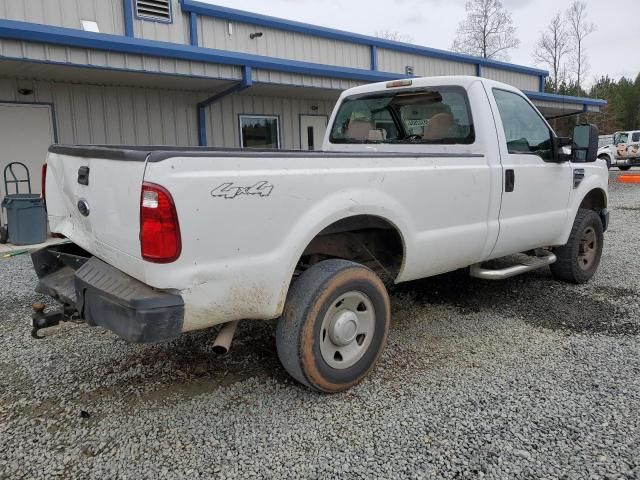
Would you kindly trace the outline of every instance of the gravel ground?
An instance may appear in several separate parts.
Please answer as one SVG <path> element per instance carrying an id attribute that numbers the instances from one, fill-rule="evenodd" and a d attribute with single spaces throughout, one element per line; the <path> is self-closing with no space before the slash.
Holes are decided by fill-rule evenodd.
<path id="1" fill-rule="evenodd" d="M 109 332 L 71 323 L 50 330 L 43 341 L 29 338 L 29 305 L 40 297 L 32 293 L 35 280 L 28 257 L 19 257 L 0 263 L 0 478 L 134 478 L 495 478 L 640 479 L 640 247 L 640 186 L 611 183 L 611 222 L 600 272 L 589 285 L 574 286 L 553 282 L 548 269 L 497 283 L 469 279 L 457 273 L 396 287 L 392 293 L 393 321 L 388 347 L 376 370 L 360 385 L 343 394 L 330 396 L 313 393 L 291 381 L 277 362 L 273 323 L 247 322 L 241 326 L 230 355 L 218 359 L 212 352 L 213 332 L 196 332 L 169 344 L 149 346 L 128 345 Z"/>

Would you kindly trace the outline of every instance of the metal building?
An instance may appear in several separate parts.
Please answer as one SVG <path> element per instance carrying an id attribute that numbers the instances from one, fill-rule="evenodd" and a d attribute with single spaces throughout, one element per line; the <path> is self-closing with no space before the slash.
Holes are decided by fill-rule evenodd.
<path id="1" fill-rule="evenodd" d="M 599 110 L 604 101 L 542 93 L 546 71 L 270 17 L 189 0 L 0 0 L 0 170 L 10 161 L 23 160 L 37 178 L 48 145 L 53 142 L 91 144 L 250 146 L 298 149 L 317 148 L 321 142 L 329 114 L 341 90 L 367 82 L 388 80 L 410 75 L 421 76 L 462 74 L 482 76 L 505 82 L 522 89 L 547 117 Z M 39 191 L 38 181 L 33 182 L 34 191 Z"/>

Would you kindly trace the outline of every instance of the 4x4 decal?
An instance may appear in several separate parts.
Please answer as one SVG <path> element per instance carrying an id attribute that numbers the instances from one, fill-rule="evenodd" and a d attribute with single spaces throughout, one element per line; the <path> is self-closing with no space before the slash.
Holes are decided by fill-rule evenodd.
<path id="1" fill-rule="evenodd" d="M 223 183 L 211 191 L 211 195 L 214 197 L 222 197 L 226 199 L 233 199 L 240 195 L 258 195 L 262 197 L 269 196 L 272 192 L 274 187 L 267 182 L 269 181 L 261 181 L 253 185 L 244 187 L 240 186 L 236 186 L 232 183 Z"/>

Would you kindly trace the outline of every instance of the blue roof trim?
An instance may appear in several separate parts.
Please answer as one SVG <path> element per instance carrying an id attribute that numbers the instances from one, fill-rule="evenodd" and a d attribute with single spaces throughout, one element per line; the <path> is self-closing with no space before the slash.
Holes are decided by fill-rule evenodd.
<path id="1" fill-rule="evenodd" d="M 202 15 L 284 30 L 326 38 L 360 44 L 371 45 L 382 48 L 452 61 L 481 65 L 487 67 L 533 75 L 548 75 L 547 71 L 473 56 L 378 38 L 315 25 L 258 14 L 221 6 L 204 3 L 194 0 L 180 0 L 183 11 L 196 13 Z"/>
<path id="2" fill-rule="evenodd" d="M 567 96 L 556 94 L 543 92 L 523 91 L 527 97 L 533 100 L 549 101 L 565 103 L 578 103 L 583 105 L 602 106 L 609 104 L 606 100 L 583 97 Z"/>
<path id="3" fill-rule="evenodd" d="M 186 45 L 135 38 L 125 36 L 90 32 L 79 30 L 18 21 L 0 19 L 0 38 L 44 43 L 125 53 L 220 64 L 242 66 L 305 75 L 347 79 L 368 82 L 385 81 L 407 77 L 400 74 L 334 66 L 268 57 L 250 54 L 197 47 Z"/>

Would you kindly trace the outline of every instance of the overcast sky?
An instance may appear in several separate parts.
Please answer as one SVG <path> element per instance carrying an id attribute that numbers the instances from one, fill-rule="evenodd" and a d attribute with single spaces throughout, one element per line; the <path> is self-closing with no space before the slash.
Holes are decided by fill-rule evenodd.
<path id="1" fill-rule="evenodd" d="M 431 47 L 449 50 L 453 41 L 458 23 L 465 15 L 465 0 L 202 0 L 210 3 L 333 28 L 371 35 L 380 30 L 398 31 L 411 36 L 414 43 Z M 586 41 L 589 57 L 590 68 L 587 79 L 590 85 L 595 77 L 607 74 L 616 78 L 623 76 L 635 78 L 640 71 L 640 0 L 588 0 L 588 15 L 590 20 L 597 24 L 597 29 Z M 529 66 L 536 66 L 533 60 L 533 53 L 537 39 L 556 11 L 567 10 L 572 0 L 502 0 L 505 7 L 512 12 L 521 42 L 519 49 L 511 51 L 511 62 Z"/>

